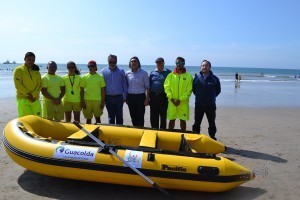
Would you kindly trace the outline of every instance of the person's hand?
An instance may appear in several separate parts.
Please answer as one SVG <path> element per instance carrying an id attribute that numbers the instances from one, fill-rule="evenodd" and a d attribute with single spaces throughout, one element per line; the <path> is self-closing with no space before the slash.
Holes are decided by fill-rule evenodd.
<path id="1" fill-rule="evenodd" d="M 54 98 L 53 102 L 55 105 L 59 105 L 61 101 L 61 99 L 59 98 L 55 99 Z"/>
<path id="2" fill-rule="evenodd" d="M 29 99 L 29 101 L 34 102 L 36 101 L 36 98 L 33 97 Z"/>
<path id="3" fill-rule="evenodd" d="M 101 101 L 100 106 L 101 109 L 103 109 L 105 104 L 104 101 Z"/>
<path id="4" fill-rule="evenodd" d="M 176 107 L 175 102 L 175 98 L 174 100 L 172 97 L 171 101 Z"/>
<path id="5" fill-rule="evenodd" d="M 149 104 L 149 98 L 146 98 L 144 101 L 144 106 L 148 106 Z"/>
<path id="6" fill-rule="evenodd" d="M 180 100 L 178 99 L 176 99 L 176 100 L 172 98 L 171 101 L 176 107 L 180 104 Z"/>
<path id="7" fill-rule="evenodd" d="M 179 106 L 179 105 L 181 102 L 179 99 L 177 100 L 175 100 L 175 106 Z"/>
<path id="8" fill-rule="evenodd" d="M 31 95 L 33 94 L 29 93 L 27 95 L 27 99 L 31 101 L 32 102 L 34 102 L 36 99 Z"/>
<path id="9" fill-rule="evenodd" d="M 86 109 L 86 105 L 85 101 L 81 101 L 81 107 L 84 109 Z"/>

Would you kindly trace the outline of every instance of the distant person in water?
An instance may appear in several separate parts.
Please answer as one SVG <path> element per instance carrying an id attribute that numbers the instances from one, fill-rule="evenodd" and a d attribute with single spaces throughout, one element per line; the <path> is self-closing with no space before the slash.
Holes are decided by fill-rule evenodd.
<path id="1" fill-rule="evenodd" d="M 72 113 L 73 111 L 74 119 L 75 121 L 80 122 L 81 103 L 79 102 L 81 101 L 80 96 L 80 83 L 81 81 L 80 72 L 77 68 L 76 64 L 72 61 L 71 61 L 67 63 L 67 67 L 68 73 L 62 77 L 65 83 L 66 91 L 65 95 L 63 98 L 63 102 L 65 114 L 65 118 L 66 122 L 71 122 L 72 117 Z"/>
<path id="2" fill-rule="evenodd" d="M 35 62 L 35 54 L 31 52 L 27 52 L 24 59 L 25 63 L 22 65 L 15 68 L 13 77 L 14 79 L 14 83 L 16 90 L 17 105 L 18 113 L 18 117 L 22 117 L 28 115 L 34 115 L 41 116 L 41 105 L 39 100 L 39 96 L 42 86 L 41 79 L 41 75 L 38 66 L 34 64 Z"/>
<path id="3" fill-rule="evenodd" d="M 239 75 L 236 71 L 235 76 L 235 81 L 239 81 Z"/>
<path id="4" fill-rule="evenodd" d="M 221 93 L 221 87 L 219 79 L 217 76 L 215 76 L 211 70 L 211 64 L 208 60 L 203 60 L 201 64 L 201 70 L 198 76 L 194 78 L 193 83 L 193 92 L 195 96 L 195 108 L 194 113 L 195 113 L 194 117 L 195 121 L 193 127 L 193 132 L 200 133 L 201 127 L 201 123 L 205 113 L 209 124 L 208 133 L 212 139 L 216 140 L 215 133 L 216 135 L 217 129 L 215 124 L 216 114 L 216 97 Z"/>
<path id="5" fill-rule="evenodd" d="M 47 70 L 48 70 L 47 74 L 43 75 L 42 79 L 42 83 L 43 105 L 43 117 L 50 120 L 60 121 L 64 119 L 64 110 L 62 102 L 62 98 L 64 97 L 65 93 L 65 83 L 62 77 L 56 74 L 57 69 L 57 65 L 54 61 L 50 61 L 47 66 Z"/>

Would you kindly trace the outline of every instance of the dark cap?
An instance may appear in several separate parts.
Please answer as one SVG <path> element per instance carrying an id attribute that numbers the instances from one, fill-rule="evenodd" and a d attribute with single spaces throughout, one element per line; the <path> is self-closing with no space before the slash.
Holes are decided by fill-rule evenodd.
<path id="1" fill-rule="evenodd" d="M 88 62 L 88 66 L 91 65 L 97 66 L 95 65 L 97 65 L 96 62 L 97 61 L 91 60 Z"/>
<path id="2" fill-rule="evenodd" d="M 47 66 L 49 69 L 49 67 L 53 68 L 57 68 L 57 64 L 53 61 L 49 61 L 51 62 L 48 62 Z"/>
<path id="3" fill-rule="evenodd" d="M 157 58 L 155 62 L 164 62 L 164 59 L 160 57 L 158 58 Z"/>

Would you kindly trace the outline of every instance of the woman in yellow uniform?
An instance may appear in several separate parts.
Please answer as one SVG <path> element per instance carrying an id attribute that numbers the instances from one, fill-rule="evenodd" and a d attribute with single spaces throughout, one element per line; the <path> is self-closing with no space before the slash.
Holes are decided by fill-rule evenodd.
<path id="1" fill-rule="evenodd" d="M 71 122 L 72 116 L 72 111 L 74 116 L 74 120 L 80 122 L 80 114 L 81 110 L 80 97 L 80 80 L 81 82 L 80 72 L 77 67 L 75 63 L 76 62 L 71 61 L 67 63 L 68 74 L 67 74 L 62 77 L 64 81 L 66 89 L 66 92 L 64 97 L 63 98 L 63 102 L 65 114 L 65 118 L 66 122 Z"/>

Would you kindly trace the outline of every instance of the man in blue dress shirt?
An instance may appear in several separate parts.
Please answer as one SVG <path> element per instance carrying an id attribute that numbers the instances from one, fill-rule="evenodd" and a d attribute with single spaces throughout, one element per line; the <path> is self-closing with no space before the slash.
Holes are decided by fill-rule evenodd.
<path id="1" fill-rule="evenodd" d="M 101 71 L 105 80 L 106 86 L 106 99 L 105 97 L 106 103 L 105 101 L 108 114 L 109 124 L 118 124 L 123 125 L 123 104 L 126 100 L 127 92 L 127 87 L 124 70 L 117 67 L 117 56 L 115 55 L 109 55 L 108 58 L 108 67 L 103 68 L 102 71 Z"/>
<path id="2" fill-rule="evenodd" d="M 164 90 L 164 82 L 167 76 L 171 71 L 169 69 L 165 69 L 164 66 L 164 59 L 160 57 L 156 59 L 156 69 L 150 72 L 149 78 L 150 82 L 150 120 L 152 128 L 155 128 L 166 129 L 166 117 L 168 105 L 168 99 Z M 159 120 L 160 122 L 160 127 L 159 124 Z"/>

